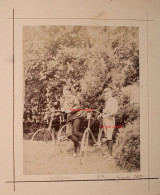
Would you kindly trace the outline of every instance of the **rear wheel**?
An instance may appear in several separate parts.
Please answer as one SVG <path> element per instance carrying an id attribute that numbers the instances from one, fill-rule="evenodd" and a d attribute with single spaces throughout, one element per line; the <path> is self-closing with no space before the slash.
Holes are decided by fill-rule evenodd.
<path id="1" fill-rule="evenodd" d="M 46 129 L 40 129 L 36 131 L 33 135 L 31 139 L 33 141 L 43 141 L 47 143 L 47 142 L 51 141 L 55 140 L 54 139 L 50 131 Z"/>
<path id="2" fill-rule="evenodd" d="M 58 135 L 57 142 L 60 152 L 64 153 L 64 152 L 68 151 L 73 148 L 73 145 L 71 141 L 67 136 L 66 129 L 66 125 L 62 126 L 63 127 L 59 130 Z"/>
<path id="3" fill-rule="evenodd" d="M 31 139 L 33 144 L 35 145 L 32 147 L 39 147 L 37 148 L 41 147 L 42 152 L 47 155 L 49 155 L 54 151 L 54 147 L 55 143 L 53 134 L 47 129 L 42 128 L 42 129 L 37 130 L 33 135 Z"/>
<path id="4" fill-rule="evenodd" d="M 82 139 L 80 151 L 80 164 L 83 165 L 83 163 L 84 163 L 86 159 L 88 146 L 89 136 L 89 129 L 87 128 L 84 132 Z"/>

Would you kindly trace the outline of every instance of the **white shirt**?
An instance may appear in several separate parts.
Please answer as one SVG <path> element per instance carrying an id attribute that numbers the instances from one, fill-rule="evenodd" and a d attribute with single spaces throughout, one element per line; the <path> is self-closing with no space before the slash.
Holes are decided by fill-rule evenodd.
<path id="1" fill-rule="evenodd" d="M 103 111 L 104 114 L 115 115 L 117 113 L 118 109 L 118 103 L 116 99 L 117 98 L 111 97 L 106 101 L 105 105 L 105 109 Z"/>

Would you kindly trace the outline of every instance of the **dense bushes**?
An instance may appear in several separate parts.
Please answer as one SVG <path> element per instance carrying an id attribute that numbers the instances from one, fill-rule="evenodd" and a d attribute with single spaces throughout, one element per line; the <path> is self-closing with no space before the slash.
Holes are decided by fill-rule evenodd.
<path id="1" fill-rule="evenodd" d="M 119 107 L 116 117 L 116 126 L 122 126 L 124 127 L 129 123 L 135 120 L 140 118 L 140 108 L 139 103 L 135 103 L 131 102 L 130 97 L 131 96 L 121 93 L 117 99 L 118 99 L 119 103 Z"/>
<path id="2" fill-rule="evenodd" d="M 129 123 L 125 128 L 120 129 L 120 131 L 117 137 L 116 143 L 114 145 L 114 154 L 113 154 L 116 160 L 118 165 L 123 168 L 125 168 L 129 171 L 138 171 L 140 168 L 140 124 L 139 120 L 135 120 L 133 123 Z"/>
<path id="3" fill-rule="evenodd" d="M 73 86 L 77 85 L 79 89 L 79 98 L 81 102 L 82 109 L 87 108 L 97 109 L 104 107 L 103 94 L 104 87 L 111 87 L 115 91 L 115 95 L 120 103 L 120 110 L 117 119 L 121 126 L 123 121 L 129 122 L 127 119 L 131 112 L 133 113 L 133 120 L 135 115 L 130 108 L 132 109 L 128 102 L 121 96 L 122 88 L 135 83 L 139 83 L 139 59 L 138 36 L 138 27 L 109 27 L 63 26 L 25 26 L 23 32 L 23 54 L 25 84 L 24 105 L 24 122 L 28 124 L 28 118 L 25 118 L 26 112 L 31 112 L 32 125 L 42 127 L 44 122 L 43 117 L 53 106 L 54 102 L 62 96 L 63 86 L 67 84 L 73 87 Z M 25 124 L 24 133 L 28 133 L 28 125 Z M 30 125 L 29 130 L 33 131 Z"/>

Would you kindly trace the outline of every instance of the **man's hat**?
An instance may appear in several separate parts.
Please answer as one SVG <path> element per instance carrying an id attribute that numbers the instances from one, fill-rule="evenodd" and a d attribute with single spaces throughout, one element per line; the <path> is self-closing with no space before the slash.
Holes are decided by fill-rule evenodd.
<path id="1" fill-rule="evenodd" d="M 103 93 L 108 92 L 112 90 L 111 88 L 105 88 L 104 91 L 105 92 Z"/>

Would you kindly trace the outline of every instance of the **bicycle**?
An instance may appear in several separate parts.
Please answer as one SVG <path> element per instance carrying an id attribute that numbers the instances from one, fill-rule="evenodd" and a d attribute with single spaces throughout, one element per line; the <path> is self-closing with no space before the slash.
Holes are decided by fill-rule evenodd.
<path id="1" fill-rule="evenodd" d="M 100 127 L 102 126 L 99 127 L 98 136 L 97 141 L 90 127 L 91 123 L 91 117 L 93 112 L 98 113 L 98 118 L 99 120 L 102 116 L 102 115 L 99 111 L 95 110 L 92 111 L 88 113 L 87 114 L 88 125 L 83 134 L 80 150 L 80 163 L 82 166 L 84 162 L 85 162 L 87 154 L 89 142 L 89 136 L 90 134 L 94 142 L 93 148 L 92 152 L 96 146 L 97 147 L 100 148 L 101 147 L 103 143 L 102 139 L 103 139 L 104 136 L 105 138 L 104 129 Z M 104 153 L 101 150 L 102 154 Z"/>
<path id="2" fill-rule="evenodd" d="M 58 132 L 57 141 L 57 145 L 59 149 L 60 152 L 63 153 L 70 149 L 70 147 L 71 149 L 73 145 L 72 141 L 68 138 L 66 131 L 66 124 L 65 125 L 61 125 L 59 130 Z M 62 124 L 67 122 L 65 121 L 67 121 L 65 117 L 63 116 L 65 115 L 62 115 L 63 117 L 59 120 L 63 122 L 62 123 L 60 122 Z M 65 112 L 59 111 L 63 113 Z"/>
<path id="3" fill-rule="evenodd" d="M 45 148 L 47 145 L 47 151 L 50 150 L 50 152 L 55 150 L 55 146 L 58 146 L 60 152 L 63 153 L 67 151 L 72 145 L 71 140 L 67 137 L 66 130 L 66 125 L 65 112 L 60 110 L 55 110 L 51 115 L 51 117 L 48 128 L 41 128 L 36 131 L 33 135 L 31 139 L 33 141 L 43 141 L 45 144 Z M 60 126 L 57 134 L 57 138 L 55 138 L 55 131 L 52 127 L 53 120 L 56 112 L 59 113 L 59 118 Z"/>
<path id="4" fill-rule="evenodd" d="M 36 131 L 33 135 L 31 139 L 32 143 L 34 141 L 39 141 L 40 144 L 40 141 L 43 145 L 43 143 L 45 144 L 45 148 L 47 151 L 48 153 L 48 151 L 51 152 L 54 150 L 55 144 L 55 133 L 53 128 L 52 130 L 52 124 L 54 117 L 55 113 L 54 111 L 51 115 L 50 121 L 48 127 L 49 128 L 41 128 Z"/>

